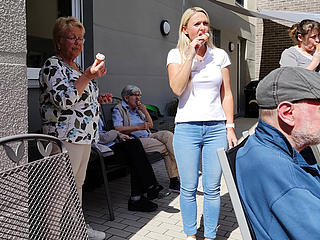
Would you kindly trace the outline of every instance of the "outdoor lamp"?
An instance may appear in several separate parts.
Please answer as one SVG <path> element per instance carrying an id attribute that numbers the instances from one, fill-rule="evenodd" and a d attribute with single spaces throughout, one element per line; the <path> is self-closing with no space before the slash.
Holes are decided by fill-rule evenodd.
<path id="1" fill-rule="evenodd" d="M 229 42 L 229 51 L 232 52 L 233 52 L 235 48 L 235 44 L 233 42 Z"/>
<path id="2" fill-rule="evenodd" d="M 160 24 L 160 28 L 161 34 L 165 36 L 169 34 L 170 30 L 170 25 L 168 21 L 166 20 L 162 20 Z"/>

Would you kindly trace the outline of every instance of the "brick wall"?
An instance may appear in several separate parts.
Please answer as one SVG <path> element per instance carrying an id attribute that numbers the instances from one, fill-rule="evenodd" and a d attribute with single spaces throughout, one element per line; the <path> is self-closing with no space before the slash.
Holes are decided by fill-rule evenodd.
<path id="1" fill-rule="evenodd" d="M 282 51 L 292 45 L 292 41 L 288 34 L 288 27 L 272 21 L 270 20 L 263 20 L 263 35 L 261 46 L 261 61 L 259 79 L 262 79 L 266 75 L 272 70 L 279 67 L 279 61 Z"/>
<path id="2" fill-rule="evenodd" d="M 257 19 L 256 36 L 256 75 L 260 80 L 271 71 L 279 66 L 279 62 L 281 54 L 284 49 L 294 45 L 288 35 L 288 30 L 293 23 L 284 21 L 268 20 Z M 312 0 L 257 0 L 257 9 L 264 9 L 290 11 L 313 12 L 320 12 L 320 5 L 318 1 Z"/>

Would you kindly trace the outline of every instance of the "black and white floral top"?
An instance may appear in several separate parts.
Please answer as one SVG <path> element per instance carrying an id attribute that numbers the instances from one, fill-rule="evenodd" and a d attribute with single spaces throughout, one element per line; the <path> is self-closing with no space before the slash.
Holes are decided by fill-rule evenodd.
<path id="1" fill-rule="evenodd" d="M 55 136 L 61 140 L 67 141 L 71 143 L 86 144 L 90 144 L 93 142 L 98 142 L 99 104 L 97 99 L 98 95 L 98 89 L 95 82 L 91 81 L 89 82 L 81 96 L 74 86 L 74 82 L 82 75 L 78 71 L 73 68 L 56 56 L 53 56 L 46 60 L 46 61 L 40 72 L 39 80 L 40 82 L 40 107 L 42 122 L 43 133 Z"/>

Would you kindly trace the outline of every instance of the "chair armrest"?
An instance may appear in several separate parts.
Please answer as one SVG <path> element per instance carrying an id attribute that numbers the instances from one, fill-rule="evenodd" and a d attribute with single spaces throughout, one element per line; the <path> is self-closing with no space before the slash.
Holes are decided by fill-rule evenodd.
<path id="1" fill-rule="evenodd" d="M 92 144 L 91 149 L 92 147 L 92 150 L 97 152 L 97 153 L 103 157 L 105 157 L 113 155 L 114 153 L 112 149 L 105 145 L 97 143 L 98 144 Z"/>
<path id="2" fill-rule="evenodd" d="M 149 129 L 151 133 L 154 133 L 160 131 L 154 128 L 150 128 L 152 129 Z"/>

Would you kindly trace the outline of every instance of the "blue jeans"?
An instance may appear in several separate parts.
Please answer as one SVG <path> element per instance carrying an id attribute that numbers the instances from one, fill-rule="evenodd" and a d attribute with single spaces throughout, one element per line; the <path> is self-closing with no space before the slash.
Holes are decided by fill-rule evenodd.
<path id="1" fill-rule="evenodd" d="M 204 219 L 204 236 L 208 238 L 216 238 L 216 230 L 220 209 L 220 182 L 222 172 L 216 151 L 217 148 L 223 147 L 227 150 L 227 145 L 226 129 L 224 121 L 207 121 L 203 122 L 196 122 L 176 123 L 173 141 L 174 150 L 181 182 L 180 193 L 180 205 L 184 228 L 184 232 L 188 235 L 195 235 L 197 231 L 197 210 L 196 195 L 198 184 L 200 160 L 202 155 L 202 180 L 204 192 L 203 217 Z"/>

